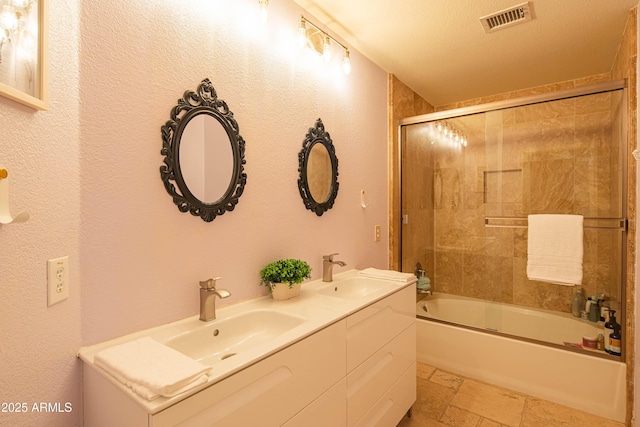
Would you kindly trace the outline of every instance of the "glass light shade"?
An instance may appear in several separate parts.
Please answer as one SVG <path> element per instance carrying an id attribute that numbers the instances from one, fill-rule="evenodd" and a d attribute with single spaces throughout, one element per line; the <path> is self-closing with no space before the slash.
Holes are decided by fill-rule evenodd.
<path id="1" fill-rule="evenodd" d="M 331 48 L 330 41 L 329 37 L 325 35 L 323 41 L 323 57 L 324 59 L 327 63 L 331 61 Z"/>
<path id="2" fill-rule="evenodd" d="M 268 20 L 268 0 L 259 0 L 259 10 L 261 22 L 264 24 L 266 24 Z"/>
<path id="3" fill-rule="evenodd" d="M 307 40 L 306 28 L 306 24 L 305 19 L 301 18 L 298 29 L 298 41 L 299 45 L 301 48 L 305 47 Z"/>
<path id="4" fill-rule="evenodd" d="M 347 50 L 345 50 L 343 60 L 343 69 L 346 75 L 349 75 L 351 71 L 350 56 L 349 51 Z"/>

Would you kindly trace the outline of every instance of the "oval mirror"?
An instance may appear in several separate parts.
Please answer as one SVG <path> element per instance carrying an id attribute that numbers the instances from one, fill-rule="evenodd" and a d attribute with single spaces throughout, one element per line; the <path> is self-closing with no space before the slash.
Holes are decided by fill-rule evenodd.
<path id="1" fill-rule="evenodd" d="M 186 185 L 190 192 L 198 199 L 207 204 L 215 203 L 225 195 L 233 178 L 234 162 L 232 145 L 226 131 L 220 122 L 208 114 L 202 113 L 192 117 L 186 125 L 180 141 L 179 155 L 180 161 L 180 168 Z"/>
<path id="2" fill-rule="evenodd" d="M 246 180 L 244 152 L 245 142 L 239 133 L 239 127 L 225 101 L 219 99 L 209 79 L 204 79 L 195 92 L 187 90 L 171 112 L 170 119 L 162 127 L 164 165 L 160 167 L 161 178 L 167 191 L 181 212 L 189 211 L 192 215 L 201 217 L 204 221 L 209 222 L 228 211 L 233 210 L 243 192 Z"/>
<path id="3" fill-rule="evenodd" d="M 326 132 L 321 119 L 319 117 L 314 128 L 310 128 L 303 142 L 303 147 L 299 154 L 299 174 L 298 185 L 300 193 L 306 208 L 313 211 L 319 216 L 332 207 L 338 192 L 339 184 L 337 180 L 338 174 L 338 161 L 330 135 Z"/>

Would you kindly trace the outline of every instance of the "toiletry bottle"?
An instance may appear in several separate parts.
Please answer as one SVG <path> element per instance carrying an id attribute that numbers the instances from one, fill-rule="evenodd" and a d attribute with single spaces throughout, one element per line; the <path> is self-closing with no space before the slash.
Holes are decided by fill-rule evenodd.
<path id="1" fill-rule="evenodd" d="M 591 296 L 590 298 L 589 296 L 586 300 L 585 306 L 585 310 L 587 317 L 587 320 L 590 312 L 590 309 L 592 302 Z"/>
<path id="2" fill-rule="evenodd" d="M 599 301 L 596 297 L 592 297 L 589 312 L 589 321 L 594 323 L 598 321 L 600 318 L 600 314 Z"/>
<path id="3" fill-rule="evenodd" d="M 417 287 L 422 291 L 431 291 L 430 280 L 429 278 L 425 276 L 426 271 L 425 270 L 421 270 L 421 275 L 418 280 Z"/>
<path id="4" fill-rule="evenodd" d="M 597 349 L 600 350 L 604 350 L 604 335 L 601 333 L 599 333 L 597 339 Z"/>
<path id="5" fill-rule="evenodd" d="M 584 309 L 585 305 L 585 301 L 584 290 L 583 288 L 578 288 L 575 292 L 572 303 L 572 313 L 574 317 L 580 317 L 580 312 Z"/>
<path id="6" fill-rule="evenodd" d="M 615 323 L 614 326 L 614 331 L 609 337 L 609 354 L 619 356 L 621 355 L 621 328 L 619 324 Z"/>
<path id="7" fill-rule="evenodd" d="M 610 354 L 610 343 L 609 339 L 610 335 L 614 333 L 614 329 L 615 325 L 621 326 L 616 323 L 615 310 L 609 309 L 608 311 L 609 317 L 608 321 L 605 323 L 604 327 L 605 347 L 605 351 Z"/>

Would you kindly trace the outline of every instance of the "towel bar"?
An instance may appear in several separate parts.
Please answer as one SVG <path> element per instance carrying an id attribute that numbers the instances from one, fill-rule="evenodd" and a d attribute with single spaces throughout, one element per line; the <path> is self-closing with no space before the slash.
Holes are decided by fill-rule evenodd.
<path id="1" fill-rule="evenodd" d="M 584 217 L 584 228 L 594 229 L 627 230 L 627 218 L 590 218 Z M 492 228 L 527 228 L 527 217 L 484 217 L 484 226 Z M 501 222 L 504 221 L 520 222 L 517 224 L 507 224 L 501 223 L 497 224 L 491 222 Z"/>

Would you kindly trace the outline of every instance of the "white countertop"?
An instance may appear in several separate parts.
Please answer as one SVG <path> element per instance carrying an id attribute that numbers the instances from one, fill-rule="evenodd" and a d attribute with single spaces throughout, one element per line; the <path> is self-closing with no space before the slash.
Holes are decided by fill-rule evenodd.
<path id="1" fill-rule="evenodd" d="M 334 282 L 324 282 L 317 280 L 302 284 L 300 296 L 284 301 L 276 301 L 269 295 L 223 307 L 216 311 L 216 320 L 209 322 L 200 321 L 198 315 L 149 329 L 144 330 L 91 346 L 80 348 L 78 355 L 85 363 L 99 372 L 112 383 L 127 394 L 150 414 L 154 414 L 198 392 L 326 327 L 375 302 L 408 286 L 414 285 L 416 281 L 406 282 L 386 281 L 379 289 L 362 297 L 350 298 L 338 298 L 317 292 L 327 287 L 339 285 L 341 281 L 357 276 L 358 270 L 348 270 L 334 275 Z M 145 337 L 150 337 L 162 343 L 184 332 L 208 326 L 255 309 L 265 309 L 302 317 L 306 319 L 303 323 L 264 343 L 214 364 L 209 374 L 209 379 L 207 383 L 172 398 L 161 397 L 150 401 L 138 395 L 106 372 L 94 364 L 94 355 L 103 349 Z"/>

